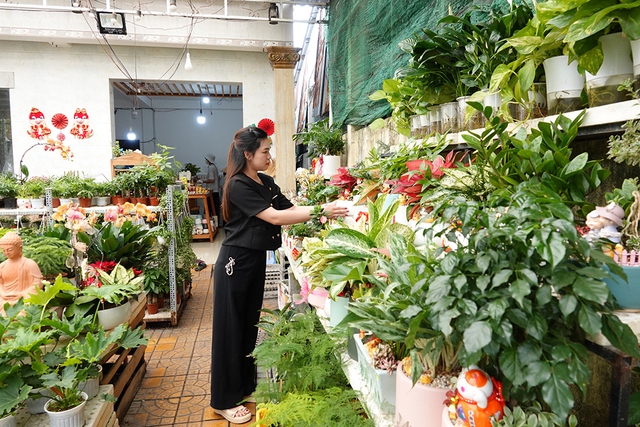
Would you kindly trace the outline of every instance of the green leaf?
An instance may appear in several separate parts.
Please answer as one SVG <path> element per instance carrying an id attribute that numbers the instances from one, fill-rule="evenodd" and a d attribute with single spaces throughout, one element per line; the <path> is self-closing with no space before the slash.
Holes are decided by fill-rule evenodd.
<path id="1" fill-rule="evenodd" d="M 492 330 L 489 323 L 485 321 L 476 321 L 469 326 L 464 332 L 464 344 L 468 353 L 473 353 L 479 351 L 491 342 L 492 338 Z"/>
<path id="2" fill-rule="evenodd" d="M 378 90 L 373 93 L 369 95 L 369 99 L 373 101 L 383 100 L 387 99 L 387 95 L 385 91 L 381 90 Z M 384 123 L 384 119 L 375 119 L 377 120 L 375 121 L 380 120 Z"/>
<path id="3" fill-rule="evenodd" d="M 22 402 L 24 402 L 28 397 L 29 391 L 33 388 L 23 383 L 23 382 L 19 375 L 16 374 L 9 376 L 4 385 L 0 389 L 0 418 L 12 412 L 18 408 Z"/>
<path id="4" fill-rule="evenodd" d="M 520 306 L 522 306 L 524 298 L 525 297 L 530 294 L 531 290 L 530 284 L 524 280 L 518 279 L 513 282 L 509 288 L 509 292 L 513 298 L 517 301 Z"/>
<path id="5" fill-rule="evenodd" d="M 375 257 L 375 252 L 371 251 L 375 244 L 364 234 L 352 229 L 344 228 L 338 228 L 330 231 L 325 239 L 326 244 L 333 249 L 343 254 L 356 258 L 363 258 L 367 259 Z"/>
<path id="6" fill-rule="evenodd" d="M 629 326 L 621 322 L 619 318 L 613 314 L 605 313 L 602 317 L 602 334 L 608 339 L 612 345 L 633 357 L 640 358 L 640 352 L 638 348 L 638 341 L 636 336 L 629 327 Z"/>
<path id="7" fill-rule="evenodd" d="M 640 392 L 637 392 L 630 395 L 629 404 L 629 417 L 628 421 L 629 425 L 635 425 L 640 423 Z"/>
<path id="8" fill-rule="evenodd" d="M 511 276 L 513 272 L 513 270 L 509 269 L 503 269 L 494 275 L 492 281 L 492 288 L 495 288 L 507 282 Z"/>
<path id="9" fill-rule="evenodd" d="M 560 379 L 552 373 L 551 378 L 544 383 L 542 389 L 542 394 L 544 401 L 548 404 L 551 409 L 551 411 L 558 415 L 561 419 L 565 419 L 568 415 L 569 411 L 573 408 L 574 400 L 568 384 Z"/>
<path id="10" fill-rule="evenodd" d="M 551 375 L 551 369 L 548 362 L 539 360 L 528 364 L 524 366 L 524 370 L 526 381 L 529 387 L 534 387 L 547 381 L 548 381 Z"/>
<path id="11" fill-rule="evenodd" d="M 573 290 L 577 296 L 586 300 L 601 304 L 605 303 L 609 295 L 610 291 L 604 282 L 599 280 L 595 280 L 581 276 L 577 276 L 573 284 Z"/>
<path id="12" fill-rule="evenodd" d="M 580 310 L 578 314 L 578 318 L 580 323 L 581 328 L 591 336 L 595 336 L 601 329 L 601 319 L 597 312 L 592 308 L 586 304 L 582 304 Z"/>
<path id="13" fill-rule="evenodd" d="M 500 360 L 500 370 L 504 373 L 505 377 L 511 381 L 513 385 L 517 387 L 525 382 L 525 377 L 523 373 L 523 368 L 518 359 L 517 352 L 512 348 L 508 348 L 503 351 L 500 355 L 499 362 Z"/>
<path id="14" fill-rule="evenodd" d="M 537 312 L 534 312 L 529 319 L 529 322 L 526 328 L 527 333 L 541 341 L 548 331 L 548 327 L 547 322 L 543 316 Z"/>

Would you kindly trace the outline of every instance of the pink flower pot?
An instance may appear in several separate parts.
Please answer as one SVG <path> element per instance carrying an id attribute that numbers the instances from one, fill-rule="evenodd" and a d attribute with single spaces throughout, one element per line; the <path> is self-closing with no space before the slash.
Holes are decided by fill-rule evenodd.
<path id="1" fill-rule="evenodd" d="M 413 387 L 411 378 L 406 376 L 402 368 L 402 362 L 399 362 L 396 374 L 396 394 L 395 417 L 396 425 L 400 426 L 417 427 L 441 427 L 441 420 L 443 408 L 443 403 L 446 399 L 447 390 L 417 383 Z"/>

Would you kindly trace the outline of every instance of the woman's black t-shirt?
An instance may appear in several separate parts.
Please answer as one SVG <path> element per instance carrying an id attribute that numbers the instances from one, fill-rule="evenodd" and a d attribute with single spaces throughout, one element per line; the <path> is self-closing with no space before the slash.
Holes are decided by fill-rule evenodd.
<path id="1" fill-rule="evenodd" d="M 229 191 L 230 207 L 230 216 L 225 225 L 226 237 L 222 245 L 243 247 L 258 250 L 274 250 L 281 246 L 281 227 L 271 224 L 256 217 L 257 214 L 270 207 L 279 210 L 289 209 L 294 205 L 282 194 L 280 189 L 269 175 L 259 173 L 258 175 L 264 185 L 261 185 L 245 175 L 243 172 L 231 178 L 225 191 Z"/>

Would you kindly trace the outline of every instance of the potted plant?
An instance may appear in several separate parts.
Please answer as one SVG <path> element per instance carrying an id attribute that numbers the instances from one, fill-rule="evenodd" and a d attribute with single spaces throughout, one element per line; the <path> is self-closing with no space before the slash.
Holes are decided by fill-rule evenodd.
<path id="1" fill-rule="evenodd" d="M 0 198 L 3 198 L 4 207 L 8 209 L 15 209 L 17 205 L 16 204 L 16 197 L 18 193 L 18 180 L 13 173 L 8 172 L 0 175 Z"/>
<path id="2" fill-rule="evenodd" d="M 16 427 L 16 419 L 14 415 L 17 410 L 23 406 L 29 395 L 31 388 L 32 387 L 25 383 L 20 373 L 17 365 L 11 365 L 7 363 L 4 355 L 0 354 L 0 358 L 3 362 L 0 366 L 0 427 Z"/>
<path id="3" fill-rule="evenodd" d="M 80 206 L 83 207 L 87 207 L 91 206 L 92 199 L 96 194 L 95 180 L 92 178 L 83 178 L 80 179 L 78 188 L 76 192 L 76 196 L 78 197 Z"/>
<path id="4" fill-rule="evenodd" d="M 160 308 L 160 298 L 164 299 L 164 295 L 169 292 L 169 284 L 167 272 L 158 265 L 151 268 L 144 268 L 144 289 L 147 295 L 147 310 L 148 314 L 156 314 Z"/>
<path id="5" fill-rule="evenodd" d="M 82 427 L 84 424 L 84 408 L 88 399 L 87 394 L 79 390 L 79 383 L 87 378 L 89 368 L 79 368 L 73 364 L 67 366 L 58 366 L 53 371 L 43 375 L 42 377 L 44 385 L 53 393 L 51 399 L 46 403 L 44 408 L 49 417 L 51 427 Z"/>
<path id="6" fill-rule="evenodd" d="M 44 193 L 49 181 L 47 178 L 41 177 L 31 177 L 19 186 L 18 196 L 24 199 L 29 199 L 30 206 L 33 208 L 44 208 Z"/>
<path id="7" fill-rule="evenodd" d="M 182 168 L 182 171 L 185 171 L 190 173 L 191 181 L 194 182 L 197 176 L 197 174 L 201 171 L 200 167 L 192 163 L 185 163 Z"/>
<path id="8" fill-rule="evenodd" d="M 95 203 L 92 203 L 98 206 L 106 206 L 110 204 L 111 198 L 111 186 L 110 182 L 96 182 L 94 185 L 94 199 Z"/>
<path id="9" fill-rule="evenodd" d="M 325 178 L 329 178 L 337 172 L 337 169 L 340 165 L 340 156 L 343 152 L 345 147 L 341 125 L 337 123 L 329 124 L 328 118 L 309 125 L 306 130 L 293 135 L 294 140 L 308 145 L 308 152 L 310 157 L 320 157 L 322 164 L 322 173 Z"/>
<path id="10" fill-rule="evenodd" d="M 574 406 L 569 384 L 575 384 L 584 393 L 590 374 L 582 339 L 602 332 L 614 346 L 629 354 L 639 354 L 635 334 L 613 314 L 613 298 L 602 279 L 608 274 L 601 268 L 604 263 L 616 274 L 621 271 L 614 261 L 599 250 L 592 250 L 587 242 L 580 238 L 574 226 L 572 213 L 554 189 L 530 181 L 518 185 L 513 194 L 495 193 L 482 203 L 456 198 L 434 209 L 434 231 L 434 237 L 455 241 L 457 231 L 468 238 L 465 247 L 477 250 L 441 250 L 435 253 L 425 302 L 430 306 L 428 316 L 432 325 L 452 341 L 462 343 L 459 355 L 462 366 L 469 366 L 482 361 L 492 368 L 494 376 L 503 379 L 505 394 L 521 405 L 541 400 L 563 420 Z M 573 367 L 571 377 L 561 375 L 558 368 L 570 362 Z M 452 221 L 460 221 L 455 229 L 450 228 Z M 555 349 L 562 347 L 565 351 L 558 353 Z"/>
<path id="11" fill-rule="evenodd" d="M 88 311 L 97 317 L 98 322 L 105 330 L 109 330 L 126 321 L 132 312 L 129 299 L 135 297 L 142 292 L 142 285 L 144 281 L 144 275 L 136 275 L 132 269 L 127 269 L 119 263 L 109 273 L 99 268 L 95 268 L 95 273 L 90 284 L 81 290 L 80 295 L 76 301 L 76 305 L 90 304 L 93 308 Z"/>

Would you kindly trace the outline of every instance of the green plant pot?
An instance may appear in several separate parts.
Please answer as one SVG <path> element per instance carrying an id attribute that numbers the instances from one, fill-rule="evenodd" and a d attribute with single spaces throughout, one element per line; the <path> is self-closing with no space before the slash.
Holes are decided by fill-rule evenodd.
<path id="1" fill-rule="evenodd" d="M 614 275 L 610 278 L 605 278 L 604 280 L 620 306 L 625 309 L 640 309 L 640 266 L 621 266 L 628 278 L 628 282 L 619 277 Z"/>

